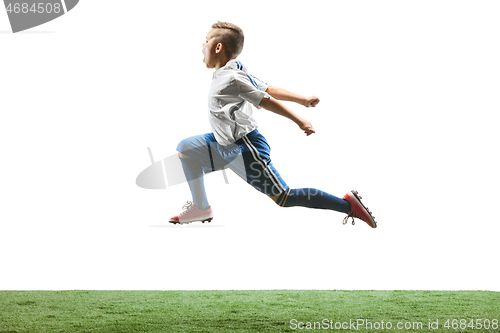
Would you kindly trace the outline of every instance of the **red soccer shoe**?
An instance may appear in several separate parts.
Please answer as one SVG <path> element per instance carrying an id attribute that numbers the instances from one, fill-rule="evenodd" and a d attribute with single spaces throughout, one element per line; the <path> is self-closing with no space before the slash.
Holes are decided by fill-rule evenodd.
<path id="1" fill-rule="evenodd" d="M 170 218 L 169 222 L 176 224 L 188 224 L 194 222 L 210 222 L 213 218 L 213 214 L 211 206 L 206 210 L 201 210 L 197 208 L 193 202 L 189 201 L 183 206 L 184 211 L 180 215 Z"/>
<path id="2" fill-rule="evenodd" d="M 352 223 L 354 226 L 354 217 L 362 220 L 366 222 L 370 227 L 374 228 L 378 227 L 375 221 L 375 218 L 369 210 L 365 207 L 361 201 L 361 196 L 359 196 L 357 191 L 351 191 L 344 196 L 343 199 L 348 201 L 351 205 L 351 209 L 347 216 L 344 219 L 343 224 L 347 223 L 349 218 L 352 218 Z"/>

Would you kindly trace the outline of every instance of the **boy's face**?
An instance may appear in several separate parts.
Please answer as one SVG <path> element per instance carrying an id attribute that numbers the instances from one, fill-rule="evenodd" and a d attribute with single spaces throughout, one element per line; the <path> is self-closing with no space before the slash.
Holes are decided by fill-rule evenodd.
<path id="1" fill-rule="evenodd" d="M 216 64 L 216 59 L 220 51 L 220 47 L 219 43 L 216 43 L 216 39 L 214 38 L 216 34 L 216 29 L 211 29 L 208 34 L 206 38 L 206 42 L 202 45 L 202 52 L 204 56 L 203 62 L 205 63 L 207 68 L 215 68 Z"/>

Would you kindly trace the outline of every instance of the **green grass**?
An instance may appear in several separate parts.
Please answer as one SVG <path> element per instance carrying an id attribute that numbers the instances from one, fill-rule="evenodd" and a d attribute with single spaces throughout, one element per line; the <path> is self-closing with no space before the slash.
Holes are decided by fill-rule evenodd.
<path id="1" fill-rule="evenodd" d="M 479 329 L 475 328 L 457 329 L 443 327 L 447 319 L 467 319 L 467 324 L 473 319 L 500 319 L 500 293 L 480 291 L 318 291 L 273 290 L 269 291 L 0 291 L 0 333 L 29 332 L 224 332 L 281 332 L 314 331 L 310 329 L 300 329 L 289 322 L 294 318 L 306 328 L 307 323 L 321 322 L 325 319 L 333 322 L 333 329 L 321 329 L 318 325 L 316 331 L 337 331 L 334 326 L 336 322 L 342 323 L 361 319 L 371 321 L 373 325 L 391 322 L 393 329 L 367 329 L 360 325 L 360 332 L 500 332 L 500 329 Z M 422 322 L 422 329 L 396 329 L 398 322 L 408 325 L 417 322 Z M 428 330 L 429 319 L 433 322 L 439 319 L 439 330 Z M 348 328 L 339 331 L 352 331 Z"/>

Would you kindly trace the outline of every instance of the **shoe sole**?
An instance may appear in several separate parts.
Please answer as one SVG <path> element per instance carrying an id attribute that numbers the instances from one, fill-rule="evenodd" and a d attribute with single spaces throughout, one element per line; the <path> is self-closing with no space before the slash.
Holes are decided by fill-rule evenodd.
<path id="1" fill-rule="evenodd" d="M 354 196 L 359 203 L 363 207 L 370 217 L 373 222 L 374 226 L 370 225 L 370 227 L 375 228 L 377 228 L 377 224 L 373 217 L 366 206 L 361 202 L 361 200 L 356 192 L 357 191 L 351 191 Z"/>
<path id="2" fill-rule="evenodd" d="M 206 222 L 210 223 L 211 222 L 213 218 L 207 218 L 209 219 L 200 220 L 186 221 L 182 222 L 178 221 L 174 221 L 170 220 L 169 223 L 177 224 L 181 225 L 185 224 L 189 224 L 195 222 L 200 222 L 204 223 Z"/>

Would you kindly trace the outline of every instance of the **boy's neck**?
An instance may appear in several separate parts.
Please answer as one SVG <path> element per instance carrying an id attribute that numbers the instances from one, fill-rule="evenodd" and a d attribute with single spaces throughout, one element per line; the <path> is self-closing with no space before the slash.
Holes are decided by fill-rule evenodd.
<path id="1" fill-rule="evenodd" d="M 219 61 L 218 60 L 215 66 L 215 70 L 216 72 L 221 68 L 225 66 L 230 60 L 233 60 L 233 58 L 230 59 L 225 57 L 221 57 Z"/>

